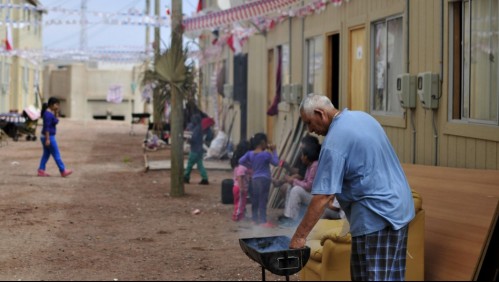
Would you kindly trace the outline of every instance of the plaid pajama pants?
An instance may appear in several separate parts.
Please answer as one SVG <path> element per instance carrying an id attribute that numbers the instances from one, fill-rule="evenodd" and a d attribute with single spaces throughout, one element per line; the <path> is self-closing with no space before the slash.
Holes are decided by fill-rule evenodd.
<path id="1" fill-rule="evenodd" d="M 351 271 L 351 275 L 352 281 L 405 281 L 406 254 L 407 248 L 408 225 L 398 230 L 393 230 L 390 226 L 384 229 L 376 232 L 352 238 Z"/>

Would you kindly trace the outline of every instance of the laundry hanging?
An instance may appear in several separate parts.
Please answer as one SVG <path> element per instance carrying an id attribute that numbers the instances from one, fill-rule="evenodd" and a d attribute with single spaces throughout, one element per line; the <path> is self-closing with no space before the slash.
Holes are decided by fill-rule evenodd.
<path id="1" fill-rule="evenodd" d="M 111 85 L 108 90 L 107 98 L 107 102 L 118 104 L 122 102 L 123 98 L 123 93 L 122 86 L 120 85 Z"/>
<path id="2" fill-rule="evenodd" d="M 281 99 L 282 74 L 282 69 L 281 71 L 282 65 L 282 49 L 280 46 L 278 49 L 278 60 L 276 78 L 276 91 L 274 99 L 272 104 L 267 111 L 267 115 L 272 116 L 277 115 L 278 113 L 278 104 L 280 103 Z"/>

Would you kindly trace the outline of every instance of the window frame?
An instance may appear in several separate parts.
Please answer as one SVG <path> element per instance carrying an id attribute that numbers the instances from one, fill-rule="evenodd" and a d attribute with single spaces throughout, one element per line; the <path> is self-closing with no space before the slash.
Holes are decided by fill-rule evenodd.
<path id="1" fill-rule="evenodd" d="M 388 24 L 390 21 L 399 20 L 401 21 L 401 36 L 400 40 L 402 43 L 402 48 L 400 59 L 401 65 L 400 65 L 402 73 L 406 72 L 407 58 L 404 53 L 405 49 L 406 40 L 404 14 L 397 14 L 373 20 L 370 24 L 370 65 L 369 69 L 370 73 L 370 88 L 369 90 L 370 112 L 374 115 L 382 117 L 405 117 L 405 109 L 398 104 L 397 103 L 399 111 L 387 111 L 390 103 L 389 99 L 399 100 L 395 92 L 395 89 L 390 87 L 388 82 L 389 80 L 387 75 L 384 76 L 384 84 L 385 94 L 388 98 L 385 103 L 384 109 L 380 110 L 376 110 L 374 101 L 375 97 L 376 83 L 377 78 L 376 75 L 376 58 L 375 54 L 376 42 L 376 37 L 375 28 L 377 24 L 382 23 L 385 25 L 385 50 L 384 55 L 385 59 L 385 72 L 388 72 L 388 46 L 387 42 L 388 30 Z M 388 93 L 388 89 L 394 92 L 392 93 Z M 399 74 L 395 74 L 396 77 Z"/>
<path id="2" fill-rule="evenodd" d="M 314 35 L 316 36 L 311 36 L 305 39 L 304 54 L 303 59 L 304 61 L 303 66 L 303 85 L 302 89 L 304 97 L 311 93 L 319 94 L 323 95 L 324 74 L 323 69 L 324 71 L 324 64 L 325 50 L 324 45 L 325 39 L 323 35 Z M 314 88 L 317 83 L 315 79 L 316 74 L 320 73 L 321 77 L 320 78 L 321 80 L 318 85 L 322 87 L 319 89 L 314 89 L 311 91 L 309 91 L 309 87 L 310 69 L 309 65 L 310 61 L 310 44 L 313 40 L 314 47 L 313 50 L 314 54 L 313 57 L 317 56 L 316 55 L 316 50 L 317 46 L 321 47 L 322 59 L 323 57 L 322 64 L 320 70 L 316 72 L 316 67 L 314 66 L 313 80 L 312 84 Z M 317 45 L 317 39 L 323 40 Z"/>
<path id="3" fill-rule="evenodd" d="M 468 8 L 469 15 L 467 19 L 465 5 L 469 5 L 473 1 L 467 0 L 462 1 L 449 3 L 448 24 L 449 28 L 448 37 L 448 57 L 449 55 L 448 66 L 449 71 L 448 78 L 448 106 L 447 121 L 454 123 L 478 126 L 499 126 L 499 92 L 496 103 L 496 120 L 487 120 L 472 118 L 471 113 L 470 105 L 468 105 L 468 111 L 465 113 L 465 102 L 473 99 L 471 91 L 472 86 L 471 75 L 472 66 L 468 62 L 468 71 L 465 70 L 465 57 L 467 52 L 469 62 L 472 58 L 471 48 L 466 49 L 463 43 L 465 39 L 466 25 L 469 26 L 469 44 L 471 47 L 473 38 L 472 31 L 472 27 L 468 25 L 473 23 L 472 12 L 473 6 Z M 456 18 L 460 25 L 458 28 L 460 34 L 456 34 Z M 467 73 L 469 77 L 467 85 L 465 85 L 464 77 Z M 460 47 L 456 48 L 455 39 L 461 43 Z M 459 92 L 455 93 L 457 84 L 459 84 Z M 455 57 L 457 55 L 459 56 L 459 62 L 456 62 Z M 456 72 L 456 67 L 460 68 Z M 465 91 L 466 86 L 469 90 Z M 497 78 L 499 82 L 499 74 Z M 459 15 L 455 15 L 459 12 Z M 458 51 L 460 54 L 456 54 Z"/>

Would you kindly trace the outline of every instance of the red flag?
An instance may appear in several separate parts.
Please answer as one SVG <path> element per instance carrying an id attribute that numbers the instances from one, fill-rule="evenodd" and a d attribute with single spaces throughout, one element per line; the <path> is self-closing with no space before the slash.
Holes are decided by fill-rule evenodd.
<path id="1" fill-rule="evenodd" d="M 5 50 L 6 49 L 7 51 L 11 51 L 13 48 L 12 29 L 11 26 L 8 26 L 6 29 Z"/>
<path id="2" fill-rule="evenodd" d="M 238 54 L 242 52 L 242 47 L 241 42 L 238 38 L 233 35 L 232 35 L 227 39 L 227 43 L 230 48 L 234 54 Z"/>
<path id="3" fill-rule="evenodd" d="M 204 0 L 198 0 L 197 11 L 198 14 L 203 8 L 202 1 Z"/>

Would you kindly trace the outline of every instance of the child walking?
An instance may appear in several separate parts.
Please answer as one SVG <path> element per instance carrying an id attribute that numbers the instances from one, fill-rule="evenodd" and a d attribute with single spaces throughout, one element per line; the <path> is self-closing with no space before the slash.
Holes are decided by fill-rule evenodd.
<path id="1" fill-rule="evenodd" d="M 244 156 L 250 149 L 250 145 L 248 141 L 244 140 L 238 144 L 231 160 L 231 167 L 233 168 L 234 180 L 233 190 L 234 204 L 234 209 L 232 217 L 232 221 L 239 221 L 245 218 L 245 209 L 246 205 L 250 179 L 251 175 L 251 169 L 239 163 L 240 158 Z"/>
<path id="2" fill-rule="evenodd" d="M 189 141 L 190 145 L 190 149 L 187 167 L 184 173 L 184 183 L 189 184 L 190 182 L 190 177 L 193 166 L 196 164 L 199 171 L 202 179 L 199 183 L 201 185 L 209 185 L 208 175 L 203 163 L 203 137 L 201 125 L 202 118 L 200 114 L 194 114 L 191 119 L 191 123 L 187 126 L 187 130 L 192 131 L 192 135 Z"/>
<path id="3" fill-rule="evenodd" d="M 239 160 L 239 164 L 250 166 L 252 170 L 252 193 L 251 197 L 252 207 L 252 219 L 255 224 L 259 224 L 264 227 L 275 227 L 271 222 L 267 222 L 267 205 L 270 187 L 271 185 L 271 175 L 270 164 L 277 166 L 279 161 L 275 147 L 275 145 L 268 145 L 267 136 L 263 133 L 257 133 L 251 140 L 251 144 L 254 150 L 248 152 Z"/>
<path id="4" fill-rule="evenodd" d="M 60 120 L 58 118 L 60 102 L 56 97 L 52 97 L 48 99 L 48 103 L 44 103 L 42 107 L 41 115 L 43 119 L 43 127 L 41 133 L 42 135 L 40 139 L 42 144 L 43 150 L 43 154 L 41 158 L 40 165 L 38 171 L 38 176 L 42 177 L 46 177 L 51 176 L 45 172 L 46 168 L 46 164 L 51 155 L 53 157 L 59 169 L 60 173 L 62 177 L 66 177 L 70 175 L 74 171 L 66 169 L 61 157 L 55 135 L 56 135 L 56 126 Z"/>

